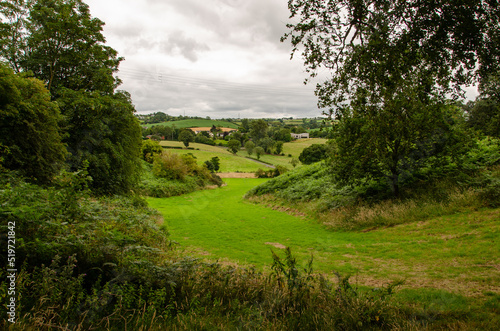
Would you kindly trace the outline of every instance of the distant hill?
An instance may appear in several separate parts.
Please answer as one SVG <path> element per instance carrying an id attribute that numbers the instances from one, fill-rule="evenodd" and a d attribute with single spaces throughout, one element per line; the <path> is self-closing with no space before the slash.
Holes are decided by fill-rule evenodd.
<path id="1" fill-rule="evenodd" d="M 149 124 L 141 124 L 141 126 L 149 128 L 156 125 L 171 126 L 175 125 L 178 128 L 205 127 L 212 127 L 212 125 L 228 128 L 232 128 L 237 129 L 238 125 L 230 122 L 217 120 L 199 119 L 188 119 L 186 120 L 172 121 L 159 123 Z"/>

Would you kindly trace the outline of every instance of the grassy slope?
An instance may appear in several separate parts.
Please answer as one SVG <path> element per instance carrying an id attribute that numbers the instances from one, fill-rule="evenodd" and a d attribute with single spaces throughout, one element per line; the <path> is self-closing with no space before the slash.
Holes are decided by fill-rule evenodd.
<path id="1" fill-rule="evenodd" d="M 212 146 L 203 144 L 191 143 L 190 146 L 196 149 L 194 150 L 180 149 L 169 149 L 172 153 L 183 154 L 192 153 L 197 158 L 198 164 L 202 164 L 213 157 L 217 156 L 220 160 L 220 172 L 254 172 L 265 166 L 243 157 L 243 152 L 239 152 L 237 156 L 232 155 L 225 147 Z M 174 146 L 181 147 L 185 146 L 181 142 L 163 141 L 160 145 L 167 146 Z"/>
<path id="2" fill-rule="evenodd" d="M 430 219 L 424 222 L 379 229 L 368 232 L 330 232 L 316 222 L 257 205 L 250 204 L 242 199 L 244 193 L 264 180 L 254 179 L 227 179 L 228 186 L 217 190 L 197 192 L 185 196 L 167 199 L 149 199 L 149 204 L 163 214 L 172 238 L 180 243 L 183 248 L 195 255 L 213 259 L 226 259 L 233 262 L 253 264 L 260 268 L 270 263 L 269 249 L 274 248 L 270 243 L 291 246 L 297 257 L 303 262 L 314 252 L 316 270 L 330 274 L 333 270 L 355 274 L 357 282 L 362 285 L 381 286 L 390 280 L 405 278 L 408 289 L 422 287 L 446 290 L 457 294 L 481 296 L 490 292 L 497 293 L 500 286 L 500 276 L 497 270 L 500 260 L 498 253 L 500 249 L 500 210 L 485 210 Z"/>
<path id="3" fill-rule="evenodd" d="M 198 158 L 199 165 L 217 155 L 221 160 L 221 167 L 220 172 L 254 172 L 259 169 L 268 169 L 263 165 L 248 159 L 246 151 L 242 150 L 234 156 L 225 147 L 213 146 L 202 144 L 192 143 L 188 146 L 196 150 L 179 150 L 171 149 L 172 152 L 180 154 L 191 153 Z M 304 139 L 284 144 L 284 152 L 286 156 L 272 155 L 262 155 L 260 160 L 275 165 L 281 165 L 287 168 L 292 169 L 290 162 L 291 158 L 286 155 L 290 154 L 297 159 L 303 149 L 313 144 L 318 144 L 325 143 L 327 139 Z M 163 141 L 159 144 L 163 146 L 184 147 L 183 142 L 171 141 Z M 252 156 L 255 160 L 255 155 Z"/>
<path id="4" fill-rule="evenodd" d="M 201 127 L 212 127 L 212 125 L 224 127 L 237 129 L 239 127 L 235 124 L 230 122 L 217 120 L 197 119 L 187 119 L 189 120 L 184 120 L 167 122 L 150 124 L 145 124 L 141 125 L 148 128 L 156 125 L 171 126 L 175 125 L 177 129 L 178 128 Z"/>
<path id="5" fill-rule="evenodd" d="M 312 145 L 313 144 L 322 144 L 326 143 L 327 139 L 316 138 L 313 138 L 309 139 L 301 139 L 294 141 L 293 142 L 284 144 L 284 148 L 283 153 L 286 155 L 291 154 L 293 157 L 298 158 L 303 149 Z"/>

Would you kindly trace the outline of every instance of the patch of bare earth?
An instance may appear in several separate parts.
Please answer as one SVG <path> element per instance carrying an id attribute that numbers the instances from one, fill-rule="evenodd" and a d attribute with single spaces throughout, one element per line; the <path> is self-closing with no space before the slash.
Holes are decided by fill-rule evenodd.
<path id="1" fill-rule="evenodd" d="M 381 287 L 386 286 L 393 280 L 404 280 L 403 288 L 434 288 L 471 297 L 483 296 L 485 291 L 500 293 L 500 285 L 497 278 L 499 266 L 493 262 L 488 263 L 484 265 L 470 265 L 467 273 L 462 273 L 456 277 L 452 278 L 440 277 L 432 276 L 432 274 L 439 274 L 439 270 L 453 265 L 456 262 L 452 261 L 445 263 L 440 262 L 440 267 L 423 263 L 414 263 L 410 264 L 395 260 L 372 259 L 377 265 L 371 270 L 375 273 L 380 273 L 384 271 L 389 271 L 384 278 L 378 278 L 362 273 L 352 277 L 353 283 L 360 285 L 375 287 Z M 358 257 L 346 254 L 343 256 L 349 259 L 355 259 L 358 266 L 362 263 Z"/>
<path id="2" fill-rule="evenodd" d="M 234 172 L 230 173 L 218 173 L 217 175 L 221 178 L 255 178 L 255 174 L 253 173 L 239 173 Z"/>
<path id="3" fill-rule="evenodd" d="M 286 246 L 279 243 L 275 243 L 267 242 L 264 244 L 269 245 L 270 245 L 277 248 L 282 249 L 286 249 Z"/>

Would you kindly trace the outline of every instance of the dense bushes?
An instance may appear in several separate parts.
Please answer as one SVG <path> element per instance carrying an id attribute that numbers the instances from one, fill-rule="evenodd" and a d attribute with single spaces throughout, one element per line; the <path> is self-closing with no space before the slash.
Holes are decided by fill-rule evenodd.
<path id="1" fill-rule="evenodd" d="M 272 169 L 266 171 L 261 169 L 259 169 L 255 172 L 255 176 L 258 178 L 272 178 L 277 177 L 289 171 L 288 170 L 288 169 L 282 166 L 279 165 Z"/>
<path id="2" fill-rule="evenodd" d="M 145 162 L 143 164 L 142 178 L 138 187 L 140 193 L 152 197 L 167 197 L 181 195 L 205 188 L 206 186 L 213 185 L 221 186 L 223 184 L 222 179 L 208 169 L 206 165 L 201 166 L 197 165 L 196 159 L 190 154 L 178 155 L 165 150 L 162 154 L 158 154 L 154 157 L 152 165 Z"/>
<path id="3" fill-rule="evenodd" d="M 492 138 L 486 138 L 478 141 L 473 148 L 454 163 L 448 160 L 441 166 L 435 162 L 430 163 L 403 181 L 399 199 L 394 198 L 389 184 L 383 180 L 366 179 L 355 185 L 343 185 L 336 181 L 329 162 L 325 161 L 302 167 L 270 180 L 248 192 L 246 197 L 269 205 L 283 205 L 290 206 L 316 218 L 330 227 L 340 229 L 360 229 L 377 226 L 385 226 L 420 220 L 426 218 L 455 212 L 468 208 L 492 207 L 500 205 L 500 140 Z"/>
<path id="4" fill-rule="evenodd" d="M 59 108 L 55 102 L 51 102 L 49 92 L 44 86 L 43 82 L 29 76 L 20 74 L 14 74 L 12 70 L 0 62 L 0 128 L 1 166 L 13 170 L 17 170 L 32 181 L 45 184 L 51 181 L 63 165 L 66 157 L 66 149 L 62 141 L 63 136 L 59 124 L 62 118 Z"/>

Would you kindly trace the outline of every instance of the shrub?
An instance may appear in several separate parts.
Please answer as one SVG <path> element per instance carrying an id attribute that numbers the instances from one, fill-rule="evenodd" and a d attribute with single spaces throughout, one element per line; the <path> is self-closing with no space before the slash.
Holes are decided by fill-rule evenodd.
<path id="1" fill-rule="evenodd" d="M 153 165 L 153 172 L 155 176 L 162 178 L 176 180 L 183 180 L 188 173 L 190 169 L 179 155 L 168 152 L 163 152 L 162 154 L 158 155 L 154 158 Z"/>
<path id="2" fill-rule="evenodd" d="M 141 149 L 142 153 L 142 158 L 149 163 L 153 163 L 154 158 L 156 155 L 161 154 L 163 150 L 161 146 L 157 141 L 151 140 L 147 139 L 149 140 L 143 140 Z"/>
<path id="3" fill-rule="evenodd" d="M 308 147 L 307 147 L 303 150 L 299 156 L 299 160 L 304 164 L 311 164 L 326 159 L 328 156 L 328 149 L 326 145 L 322 144 L 314 144 Z"/>

